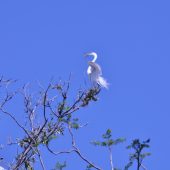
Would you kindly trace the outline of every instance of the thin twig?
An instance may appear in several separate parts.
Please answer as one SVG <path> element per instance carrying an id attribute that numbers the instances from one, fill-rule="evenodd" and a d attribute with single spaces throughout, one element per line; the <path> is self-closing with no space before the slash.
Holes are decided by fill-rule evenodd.
<path id="1" fill-rule="evenodd" d="M 37 147 L 36 150 L 36 151 L 38 155 L 40 162 L 41 165 L 43 170 L 45 170 L 46 169 L 42 158 L 39 150 L 38 149 Z"/>
<path id="2" fill-rule="evenodd" d="M 45 121 L 46 122 L 47 121 L 46 112 L 46 103 L 48 90 L 50 89 L 51 85 L 50 83 L 45 91 L 43 101 L 43 113 Z"/>
<path id="3" fill-rule="evenodd" d="M 141 166 L 143 169 L 143 170 L 147 170 L 147 169 L 142 163 Z"/>
<path id="4" fill-rule="evenodd" d="M 74 148 L 74 152 L 78 154 L 82 160 L 83 160 L 94 168 L 98 170 L 102 170 L 102 169 L 94 164 L 82 155 L 82 154 L 79 149 L 76 145 L 75 139 L 73 133 L 72 133 L 70 125 L 68 123 L 68 128 L 72 141 L 72 147 Z"/>
<path id="5" fill-rule="evenodd" d="M 55 155 L 63 154 L 67 154 L 73 152 L 75 150 L 73 149 L 68 150 L 64 151 L 61 151 L 55 152 L 51 149 L 50 148 L 48 144 L 46 146 L 49 152 Z"/>

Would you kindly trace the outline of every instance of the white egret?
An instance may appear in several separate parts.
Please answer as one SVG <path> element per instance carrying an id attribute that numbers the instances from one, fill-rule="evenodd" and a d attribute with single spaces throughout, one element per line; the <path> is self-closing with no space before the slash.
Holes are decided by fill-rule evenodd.
<path id="1" fill-rule="evenodd" d="M 89 66 L 87 70 L 87 73 L 90 78 L 90 80 L 93 84 L 94 85 L 98 84 L 98 85 L 102 86 L 100 87 L 108 88 L 108 84 L 109 85 L 106 80 L 102 77 L 102 71 L 100 66 L 96 63 L 95 62 L 97 59 L 97 54 L 94 52 L 89 53 L 85 54 L 85 56 L 92 56 L 93 58 L 93 60 L 88 62 Z"/>
<path id="2" fill-rule="evenodd" d="M 0 166 L 0 170 L 6 170 L 1 166 Z"/>

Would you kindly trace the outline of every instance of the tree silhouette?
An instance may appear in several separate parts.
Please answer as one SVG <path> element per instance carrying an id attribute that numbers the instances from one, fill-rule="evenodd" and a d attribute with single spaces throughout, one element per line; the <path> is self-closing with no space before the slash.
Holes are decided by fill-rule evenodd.
<path id="1" fill-rule="evenodd" d="M 50 82 L 46 88 L 41 85 L 39 85 L 38 93 L 34 94 L 30 92 L 28 83 L 22 87 L 16 90 L 9 90 L 9 86 L 11 86 L 17 82 L 14 80 L 8 79 L 4 79 L 4 77 L 1 77 L 0 82 L 0 88 L 1 92 L 0 97 L 0 110 L 1 114 L 8 116 L 12 119 L 19 129 L 21 129 L 24 135 L 20 136 L 14 140 L 9 141 L 8 145 L 17 145 L 18 149 L 13 162 L 9 162 L 7 165 L 8 169 L 16 170 L 20 169 L 33 170 L 35 165 L 38 161 L 41 166 L 41 169 L 45 170 L 46 168 L 42 156 L 41 148 L 43 147 L 46 151 L 53 155 L 57 156 L 62 154 L 66 154 L 75 153 L 83 161 L 87 164 L 86 170 L 95 169 L 100 170 L 105 169 L 105 167 L 101 168 L 97 164 L 85 157 L 81 150 L 78 146 L 72 129 L 78 129 L 87 126 L 79 123 L 79 119 L 74 117 L 73 114 L 82 108 L 87 107 L 91 102 L 95 102 L 98 100 L 98 96 L 101 90 L 99 86 L 88 88 L 90 89 L 81 89 L 77 91 L 76 97 L 73 103 L 69 103 L 69 97 L 68 95 L 70 87 L 70 80 L 66 82 L 62 82 L 60 81 L 57 83 Z M 129 163 L 125 166 L 125 170 L 126 169 L 130 168 L 133 164 L 136 159 L 137 162 L 137 170 L 141 168 L 146 169 L 143 164 L 144 158 L 150 154 L 148 153 L 142 153 L 143 149 L 149 147 L 149 139 L 141 143 L 139 139 L 135 139 L 132 143 L 128 148 L 132 148 L 136 152 L 132 154 L 129 159 Z M 113 166 L 112 153 L 112 147 L 120 143 L 125 142 L 125 138 L 112 139 L 111 129 L 108 129 L 102 137 L 104 139 L 100 141 L 95 140 L 91 143 L 96 146 L 100 146 L 108 148 L 109 153 L 109 159 L 111 170 L 116 170 L 117 168 Z M 8 111 L 9 105 L 11 101 L 15 102 L 17 96 L 23 97 L 22 98 L 24 106 L 24 112 L 26 116 L 26 123 L 20 122 L 16 119 L 15 112 Z M 71 141 L 71 147 L 68 149 L 59 151 L 55 151 L 51 146 L 51 142 L 54 141 L 65 133 L 69 134 Z M 54 166 L 54 170 L 61 170 L 68 166 L 66 162 L 61 163 L 57 162 Z M 2 155 L 1 161 L 4 161 Z M 38 122 L 41 120 L 41 123 Z"/>

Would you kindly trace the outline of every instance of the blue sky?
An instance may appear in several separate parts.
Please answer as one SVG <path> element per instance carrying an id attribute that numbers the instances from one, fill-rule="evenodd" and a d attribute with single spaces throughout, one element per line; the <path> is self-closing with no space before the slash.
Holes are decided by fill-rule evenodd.
<path id="1" fill-rule="evenodd" d="M 114 163 L 117 167 L 122 167 L 128 160 L 128 152 L 124 148 L 132 139 L 137 138 L 146 139 L 151 137 L 151 146 L 150 151 L 153 155 L 144 162 L 149 170 L 155 170 L 168 169 L 168 165 L 170 149 L 169 145 L 170 133 L 169 135 L 170 91 L 170 82 L 169 78 L 170 68 L 170 52 L 169 48 L 170 44 L 170 14 L 168 1 L 116 1 L 112 0 L 104 1 L 93 0 L 79 1 L 78 0 L 68 1 L 50 0 L 52 1 L 0 1 L 0 57 L 1 61 L 0 66 L 0 73 L 8 78 L 19 79 L 21 83 L 31 82 L 34 86 L 37 80 L 45 84 L 53 77 L 57 80 L 61 78 L 65 81 L 72 72 L 72 89 L 75 93 L 80 86 L 84 86 L 84 80 L 88 81 L 86 74 L 87 65 L 87 61 L 83 56 L 84 52 L 95 51 L 99 54 L 97 62 L 102 66 L 104 76 L 110 84 L 109 90 L 102 90 L 99 101 L 90 105 L 89 107 L 77 113 L 78 117 L 84 122 L 89 122 L 89 126 L 85 129 L 81 129 L 77 136 L 80 146 L 85 154 L 105 169 L 109 169 L 108 158 L 107 152 L 102 149 L 97 149 L 89 145 L 88 141 L 99 137 L 107 128 L 112 128 L 114 137 L 123 137 L 127 138 L 127 142 L 115 148 L 113 155 Z M 80 161 L 75 155 L 70 158 L 66 157 L 69 165 L 68 169 L 81 169 L 82 165 L 76 164 Z M 0 123 L 4 128 L 7 123 L 7 119 L 0 118 Z M 4 130 L 0 129 L 2 136 L 9 133 L 9 129 Z M 8 152 L 4 152 L 7 158 L 10 154 L 10 148 Z M 51 160 L 47 158 L 46 163 L 51 168 L 49 165 Z M 15 105 L 14 110 L 18 108 Z"/>

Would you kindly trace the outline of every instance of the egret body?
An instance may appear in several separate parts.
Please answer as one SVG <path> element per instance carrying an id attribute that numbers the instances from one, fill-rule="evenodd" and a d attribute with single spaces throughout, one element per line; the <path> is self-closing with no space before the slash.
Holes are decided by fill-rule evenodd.
<path id="1" fill-rule="evenodd" d="M 102 77 L 102 71 L 100 65 L 96 63 L 97 58 L 97 54 L 94 52 L 90 52 L 92 53 L 88 53 L 84 56 L 92 56 L 93 58 L 93 60 L 88 62 L 89 66 L 88 65 L 87 73 L 90 79 L 90 80 L 93 84 L 94 85 L 98 84 L 99 85 L 102 87 L 107 88 L 108 88 L 108 84 L 106 80 Z"/>

